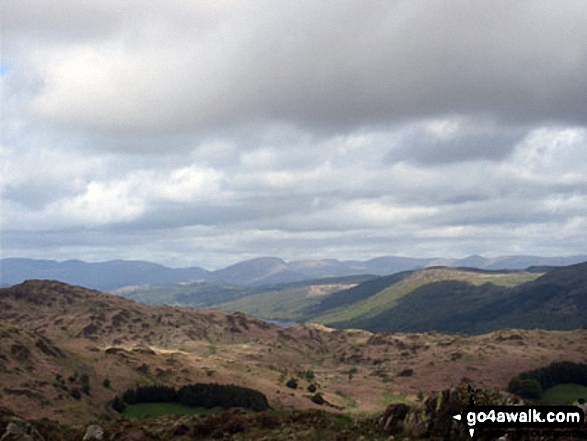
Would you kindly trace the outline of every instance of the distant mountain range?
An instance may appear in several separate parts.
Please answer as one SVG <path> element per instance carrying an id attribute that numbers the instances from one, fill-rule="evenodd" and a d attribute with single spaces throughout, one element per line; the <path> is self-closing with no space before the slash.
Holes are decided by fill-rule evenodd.
<path id="1" fill-rule="evenodd" d="M 118 289 L 126 286 L 147 285 L 160 285 L 201 281 L 220 284 L 259 286 L 297 282 L 313 279 L 369 274 L 378 276 L 389 275 L 402 271 L 420 269 L 436 266 L 459 267 L 471 267 L 488 270 L 524 269 L 533 266 L 547 267 L 568 265 L 587 261 L 587 256 L 556 257 L 520 256 L 504 256 L 492 258 L 474 255 L 461 259 L 437 258 L 426 259 L 391 256 L 380 257 L 364 261 L 353 260 L 343 261 L 332 259 L 286 261 L 275 257 L 263 257 L 247 260 L 213 272 L 199 267 L 171 268 L 150 262 L 121 260 L 93 263 L 74 260 L 59 262 L 51 260 L 39 260 L 19 258 L 6 258 L 0 260 L 0 286 L 10 286 L 28 279 L 49 279 L 106 291 Z"/>
<path id="2" fill-rule="evenodd" d="M 75 285 L 106 291 L 131 285 L 167 284 L 200 279 L 206 276 L 209 272 L 198 267 L 173 269 L 154 263 L 139 261 L 116 260 L 96 263 L 89 263 L 78 260 L 69 260 L 61 262 L 49 260 L 40 260 L 15 258 L 0 259 L 0 286 L 10 286 L 31 279 L 40 279 L 55 280 Z"/>

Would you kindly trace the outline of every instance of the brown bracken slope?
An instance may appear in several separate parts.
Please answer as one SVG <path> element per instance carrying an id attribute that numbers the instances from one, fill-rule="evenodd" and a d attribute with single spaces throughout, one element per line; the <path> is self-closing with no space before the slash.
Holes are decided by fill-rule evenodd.
<path id="1" fill-rule="evenodd" d="M 54 281 L 34 280 L 0 290 L 0 405 L 28 418 L 48 418 L 65 423 L 83 423 L 117 416 L 107 403 L 128 388 L 143 384 L 179 385 L 198 382 L 230 383 L 259 390 L 266 394 L 273 408 L 325 408 L 311 401 L 307 386 L 314 383 L 329 404 L 326 409 L 335 412 L 380 412 L 393 400 L 416 400 L 419 390 L 425 394 L 465 383 L 481 387 L 505 388 L 510 378 L 520 372 L 546 365 L 559 359 L 587 363 L 587 330 L 552 332 L 537 330 L 504 330 L 478 336 L 446 335 L 435 333 L 405 334 L 377 334 L 356 330 L 335 330 L 317 325 L 303 325 L 282 329 L 239 313 L 138 304 L 122 298 Z M 290 389 L 284 385 L 291 378 L 298 378 L 298 389 Z M 79 398 L 74 397 L 76 389 L 82 391 Z"/>

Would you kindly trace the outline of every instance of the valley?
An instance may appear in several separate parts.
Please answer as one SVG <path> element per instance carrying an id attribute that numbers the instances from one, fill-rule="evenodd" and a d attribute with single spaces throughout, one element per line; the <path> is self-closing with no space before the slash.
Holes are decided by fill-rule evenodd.
<path id="1" fill-rule="evenodd" d="M 428 332 L 480 334 L 508 328 L 567 330 L 579 328 L 587 323 L 587 262 L 563 267 L 531 267 L 525 270 L 483 270 L 471 268 L 435 267 L 396 273 L 388 276 L 351 276 L 312 280 L 286 284 L 254 287 L 200 283 L 133 288 L 114 292 L 126 297 L 145 302 L 190 307 L 211 307 L 233 312 L 240 311 L 262 318 L 286 321 L 318 323 L 339 329 L 357 328 L 373 332 Z"/>
<path id="2" fill-rule="evenodd" d="M 34 280 L 0 290 L 0 376 L 3 386 L 0 392 L 0 405 L 26 418 L 46 418 L 66 424 L 80 424 L 121 418 L 111 407 L 112 400 L 126 390 L 141 385 L 158 384 L 172 386 L 197 383 L 235 384 L 265 393 L 273 410 L 319 410 L 356 416 L 375 415 L 391 403 L 402 402 L 417 407 L 426 396 L 454 387 L 471 384 L 481 389 L 506 388 L 509 380 L 519 372 L 537 368 L 561 359 L 587 363 L 587 330 L 560 331 L 530 330 L 501 330 L 481 335 L 448 335 L 435 332 L 413 333 L 373 333 L 357 329 L 338 330 L 314 323 L 281 328 L 253 318 L 243 313 L 140 304 L 123 298 L 57 282 Z M 312 399 L 317 392 L 325 399 L 319 405 Z M 287 385 L 293 378 L 296 388 Z M 308 392 L 312 384 L 316 392 Z"/>
<path id="3" fill-rule="evenodd" d="M 128 286 L 115 290 L 115 295 L 57 281 L 31 280 L 0 290 L 0 432 L 12 413 L 33 421 L 43 420 L 71 427 L 99 422 L 118 440 L 141 425 L 150 431 L 147 439 L 184 439 L 172 429 L 179 424 L 190 428 L 185 433 L 203 433 L 213 439 L 239 427 L 233 440 L 244 430 L 251 438 L 281 439 L 283 433 L 291 430 L 312 438 L 318 436 L 308 421 L 318 421 L 326 428 L 320 437 L 337 440 L 337 433 L 347 433 L 347 439 L 387 439 L 390 432 L 387 412 L 426 412 L 427 418 L 444 418 L 438 403 L 457 393 L 464 404 L 469 385 L 499 401 L 512 402 L 505 393 L 512 378 L 561 360 L 587 364 L 587 335 L 585 311 L 587 264 L 494 271 L 469 268 L 436 267 L 398 272 L 388 276 L 352 275 L 257 286 L 204 282 Z M 178 388 L 199 383 L 249 389 L 264 396 L 270 408 L 265 418 L 229 410 L 192 408 L 176 402 L 124 404 L 129 390 L 151 386 Z M 578 396 L 585 386 L 564 384 L 545 390 L 542 399 L 557 402 Z M 283 328 L 254 316 L 298 323 Z M 427 423 L 421 422 L 406 431 L 417 438 Z"/>

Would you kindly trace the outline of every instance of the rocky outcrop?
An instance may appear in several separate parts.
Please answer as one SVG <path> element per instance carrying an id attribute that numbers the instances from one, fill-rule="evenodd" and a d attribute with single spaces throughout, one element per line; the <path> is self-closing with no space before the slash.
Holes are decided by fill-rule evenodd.
<path id="1" fill-rule="evenodd" d="M 104 438 L 104 431 L 102 427 L 98 425 L 91 425 L 87 427 L 87 428 L 83 438 L 82 441 L 102 441 Z"/>
<path id="2" fill-rule="evenodd" d="M 404 404 L 399 403 L 390 405 L 378 419 L 377 424 L 384 429 L 387 433 L 415 439 L 428 438 L 432 440 L 459 439 L 471 439 L 466 432 L 466 427 L 453 419 L 453 415 L 460 414 L 468 404 L 471 396 L 466 387 L 460 387 L 446 390 L 433 394 L 419 407 L 410 408 Z M 498 390 L 480 390 L 473 393 L 476 405 L 506 405 L 523 404 L 522 400 L 514 395 Z"/>
<path id="3" fill-rule="evenodd" d="M 0 439 L 0 441 L 45 441 L 45 439 L 33 425 L 27 421 L 14 416 L 10 418 L 10 419 L 4 433 Z"/>
<path id="4" fill-rule="evenodd" d="M 399 432 L 403 427 L 403 422 L 410 409 L 408 406 L 402 403 L 398 403 L 389 406 L 381 416 L 378 421 L 378 424 L 382 426 L 385 431 L 394 432 Z"/>

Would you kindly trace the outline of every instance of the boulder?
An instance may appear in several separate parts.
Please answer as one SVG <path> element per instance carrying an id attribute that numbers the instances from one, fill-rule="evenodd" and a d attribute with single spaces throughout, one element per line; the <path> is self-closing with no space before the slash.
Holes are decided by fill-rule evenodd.
<path id="1" fill-rule="evenodd" d="M 379 418 L 378 423 L 383 426 L 385 431 L 391 433 L 398 431 L 403 428 L 403 422 L 409 410 L 408 406 L 402 403 L 390 405 Z"/>
<path id="2" fill-rule="evenodd" d="M 377 424 L 386 432 L 390 434 L 400 434 L 411 439 L 427 438 L 431 440 L 460 439 L 469 439 L 465 425 L 458 423 L 452 416 L 461 413 L 469 403 L 471 395 L 467 387 L 453 387 L 453 388 L 436 393 L 427 398 L 420 406 L 411 408 L 403 404 L 391 404 L 377 420 Z M 498 390 L 473 390 L 473 395 L 477 405 L 504 405 L 525 404 L 522 400 L 514 395 Z"/>
<path id="3" fill-rule="evenodd" d="M 83 438 L 82 441 L 102 441 L 104 438 L 104 432 L 103 428 L 98 425 L 91 425 L 87 427 L 87 428 Z"/>
<path id="4" fill-rule="evenodd" d="M 45 441 L 45 439 L 33 425 L 27 421 L 13 416 L 10 420 L 2 437 L 0 437 L 0 441 Z"/>

